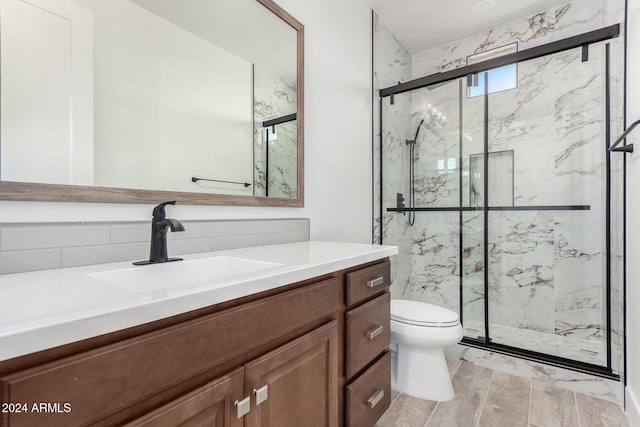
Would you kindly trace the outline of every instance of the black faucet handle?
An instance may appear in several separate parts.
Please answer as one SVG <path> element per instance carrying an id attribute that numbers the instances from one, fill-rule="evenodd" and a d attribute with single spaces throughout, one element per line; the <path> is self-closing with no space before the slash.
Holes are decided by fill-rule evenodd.
<path id="1" fill-rule="evenodd" d="M 153 218 L 156 219 L 164 219 L 166 216 L 165 210 L 165 206 L 169 204 L 173 205 L 177 204 L 176 203 L 175 199 L 174 201 L 170 201 L 164 202 L 156 206 L 153 210 Z"/>

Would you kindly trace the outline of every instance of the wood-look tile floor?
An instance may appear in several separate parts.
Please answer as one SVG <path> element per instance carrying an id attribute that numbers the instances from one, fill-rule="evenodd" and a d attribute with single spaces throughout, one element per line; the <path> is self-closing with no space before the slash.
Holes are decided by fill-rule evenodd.
<path id="1" fill-rule="evenodd" d="M 418 399 L 393 392 L 391 406 L 375 427 L 586 427 L 630 427 L 619 405 L 534 380 L 520 377 L 478 366 L 462 361 L 449 361 L 449 367 L 457 397 L 448 402 L 437 402 Z"/>

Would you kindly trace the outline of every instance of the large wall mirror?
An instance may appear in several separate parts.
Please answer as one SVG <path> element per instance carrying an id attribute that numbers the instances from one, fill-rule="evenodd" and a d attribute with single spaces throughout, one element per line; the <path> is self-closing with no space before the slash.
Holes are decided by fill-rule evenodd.
<path id="1" fill-rule="evenodd" d="M 303 62 L 304 44 L 303 25 L 270 0 L 0 0 L 0 199 L 19 200 L 148 203 L 172 199 L 187 204 L 303 207 Z"/>

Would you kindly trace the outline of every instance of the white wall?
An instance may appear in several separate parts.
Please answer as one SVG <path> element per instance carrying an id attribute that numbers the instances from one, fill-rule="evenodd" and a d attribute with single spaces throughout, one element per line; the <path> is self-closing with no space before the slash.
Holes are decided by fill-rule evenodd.
<path id="1" fill-rule="evenodd" d="M 640 276 L 640 243 L 637 238 L 640 234 L 640 197 L 638 197 L 638 188 L 640 188 L 640 134 L 637 129 L 627 141 L 635 143 L 636 153 L 627 156 L 627 272 L 627 364 L 628 374 L 627 397 L 627 410 L 631 426 L 640 426 Z M 640 82 L 637 78 L 640 73 L 640 20 L 640 0 L 628 0 L 627 43 L 627 126 L 640 117 Z"/>
<path id="2" fill-rule="evenodd" d="M 311 237 L 319 239 L 371 242 L 371 25 L 371 11 L 363 1 L 323 0 L 304 1 L 292 0 L 277 0 L 281 5 L 305 25 L 305 188 L 307 213 L 311 218 Z"/>
<path id="3" fill-rule="evenodd" d="M 192 176 L 243 182 L 252 181 L 252 114 L 251 63 L 230 53 L 129 1 L 75 0 L 82 2 L 93 14 L 95 21 L 95 85 L 95 185 L 106 187 L 131 187 L 143 189 L 163 189 L 171 191 L 213 191 L 235 194 L 251 194 L 251 190 L 227 185 L 195 185 L 191 180 Z"/>
<path id="4" fill-rule="evenodd" d="M 278 0 L 279 4 L 305 25 L 305 207 L 300 209 L 198 206 L 178 206 L 167 209 L 170 216 L 182 219 L 273 218 L 296 217 L 310 217 L 312 239 L 364 242 L 371 242 L 371 44 L 370 10 L 363 0 L 348 1 L 336 0 L 311 0 L 303 2 L 292 0 Z M 145 220 L 151 216 L 150 205 L 82 204 L 1 201 L 0 206 L 0 222 L 48 221 Z"/>

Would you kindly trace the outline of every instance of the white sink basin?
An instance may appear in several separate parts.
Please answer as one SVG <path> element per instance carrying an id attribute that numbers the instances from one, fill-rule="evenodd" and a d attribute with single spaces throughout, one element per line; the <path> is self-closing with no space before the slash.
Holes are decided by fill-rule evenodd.
<path id="1" fill-rule="evenodd" d="M 240 258 L 224 256 L 162 263 L 94 273 L 88 273 L 89 276 L 130 291 L 137 292 L 145 292 L 157 290 L 165 290 L 170 291 L 179 288 L 186 288 L 198 285 L 222 283 L 232 279 L 250 275 L 262 271 L 282 266 L 283 264 Z"/>

